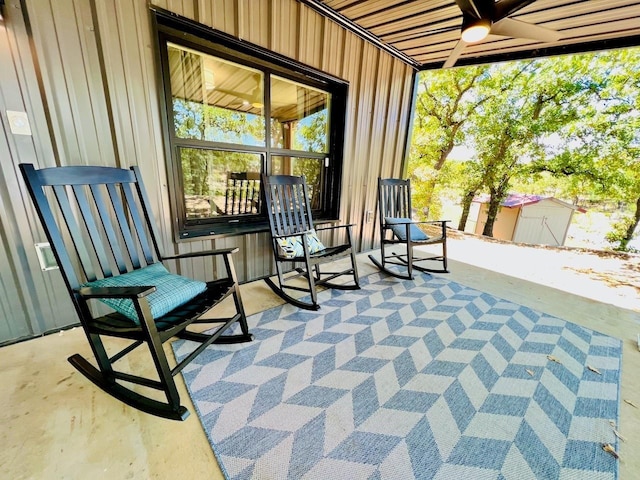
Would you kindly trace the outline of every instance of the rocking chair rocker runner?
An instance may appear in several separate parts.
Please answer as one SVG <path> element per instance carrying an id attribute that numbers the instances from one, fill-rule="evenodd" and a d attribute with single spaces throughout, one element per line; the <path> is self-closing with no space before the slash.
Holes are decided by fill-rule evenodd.
<path id="1" fill-rule="evenodd" d="M 380 220 L 380 235 L 381 261 L 377 260 L 373 255 L 369 255 L 370 260 L 380 269 L 390 275 L 404 279 L 413 279 L 412 273 L 413 269 L 424 272 L 447 273 L 446 228 L 447 220 L 417 222 L 411 219 L 411 201 L 410 180 L 390 179 L 384 179 L 378 178 L 378 201 Z M 413 247 L 432 244 L 442 244 L 442 255 L 423 257 L 415 257 Z M 417 226 L 427 224 L 440 225 L 440 234 L 436 236 L 429 236 Z M 387 245 L 402 244 L 405 248 L 405 252 L 400 254 L 392 252 L 387 253 Z M 427 268 L 421 264 L 426 261 L 433 262 L 441 262 L 443 268 L 439 269 Z M 401 265 L 406 268 L 405 272 L 388 269 L 387 264 Z"/>
<path id="2" fill-rule="evenodd" d="M 307 186 L 304 177 L 289 176 L 285 175 L 267 176 L 263 174 L 262 179 L 266 210 L 269 221 L 272 240 L 272 244 L 279 285 L 268 277 L 264 279 L 271 289 L 286 301 L 303 309 L 316 310 L 320 308 L 317 299 L 316 287 L 321 286 L 345 290 L 355 290 L 360 288 L 354 249 L 352 242 L 351 225 L 340 225 L 324 227 L 314 229 Z M 329 246 L 324 246 L 315 234 L 320 231 L 337 231 L 342 228 L 346 235 L 346 243 Z M 327 272 L 321 271 L 321 265 L 350 255 L 350 266 L 344 270 Z M 310 295 L 310 303 L 293 297 L 285 291 L 291 290 L 304 292 Z M 293 268 L 297 264 L 304 264 L 304 267 L 294 268 L 297 274 L 285 277 L 284 265 L 289 265 Z M 352 277 L 352 284 L 338 284 L 331 281 L 342 276 Z M 295 285 L 290 282 L 303 276 L 306 281 L 306 286 Z"/>
<path id="3" fill-rule="evenodd" d="M 253 340 L 248 328 L 231 255 L 239 249 L 232 248 L 167 257 L 161 256 L 152 222 L 153 216 L 137 167 L 128 170 L 108 167 L 86 166 L 72 166 L 36 169 L 30 164 L 21 164 L 20 168 L 54 254 L 70 296 L 93 352 L 98 368 L 77 353 L 68 358 L 70 363 L 97 386 L 121 401 L 144 412 L 171 419 L 184 420 L 190 413 L 181 403 L 173 376 L 179 372 L 211 343 L 237 343 Z M 205 283 L 170 274 L 161 263 L 165 260 L 191 259 L 211 254 L 222 259 L 226 276 Z M 150 378 L 116 370 L 113 365 L 142 344 L 148 347 L 156 373 Z M 201 344 L 174 367 L 170 367 L 162 345 L 175 336 Z M 202 315 L 229 296 L 233 298 L 236 312 L 231 317 L 200 319 Z M 118 352 L 109 357 L 101 337 L 117 337 L 131 341 Z M 104 315 L 94 315 L 90 306 L 97 299 L 117 311 Z M 196 323 L 214 324 L 215 329 L 205 333 L 186 331 L 187 327 Z M 221 335 L 237 322 L 241 333 Z M 146 395 L 156 389 L 164 394 Z M 143 394 L 145 387 L 151 389 Z"/>

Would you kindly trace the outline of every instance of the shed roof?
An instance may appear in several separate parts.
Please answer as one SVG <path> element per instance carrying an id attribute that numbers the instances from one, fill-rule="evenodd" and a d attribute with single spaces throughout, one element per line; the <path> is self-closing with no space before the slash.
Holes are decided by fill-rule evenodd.
<path id="1" fill-rule="evenodd" d="M 508 195 L 501 203 L 501 206 L 511 208 L 535 204 L 543 200 L 548 200 L 574 210 L 580 211 L 582 213 L 586 212 L 586 210 L 582 208 L 551 196 L 533 195 L 527 194 L 513 193 Z M 488 203 L 490 199 L 490 195 L 486 194 L 482 194 L 475 197 L 472 201 L 479 203 Z"/>

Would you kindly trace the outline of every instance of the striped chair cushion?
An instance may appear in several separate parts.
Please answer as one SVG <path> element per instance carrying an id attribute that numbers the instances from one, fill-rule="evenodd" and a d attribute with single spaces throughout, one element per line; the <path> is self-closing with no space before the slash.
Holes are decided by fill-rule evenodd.
<path id="1" fill-rule="evenodd" d="M 425 241 L 429 239 L 428 235 L 427 235 L 414 224 L 410 218 L 403 218 L 385 217 L 386 224 L 389 225 L 394 234 L 399 240 L 407 241 L 406 224 L 411 222 L 410 229 L 410 233 L 411 241 Z"/>
<path id="2" fill-rule="evenodd" d="M 192 299 L 206 289 L 206 283 L 170 273 L 161 263 L 156 263 L 143 268 L 120 275 L 85 283 L 84 287 L 116 287 L 139 286 L 155 286 L 157 290 L 146 297 L 149 303 L 152 315 L 154 319 L 160 318 L 172 310 Z M 135 322 L 133 323 L 140 324 L 132 299 L 120 299 L 106 298 L 99 300 Z"/>

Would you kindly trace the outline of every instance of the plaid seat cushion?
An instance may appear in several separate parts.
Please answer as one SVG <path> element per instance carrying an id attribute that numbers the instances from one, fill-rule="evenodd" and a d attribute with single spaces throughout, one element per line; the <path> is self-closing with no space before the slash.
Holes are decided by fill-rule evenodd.
<path id="1" fill-rule="evenodd" d="M 410 233 L 411 241 L 425 241 L 429 239 L 428 235 L 427 235 L 414 224 L 410 218 L 405 218 L 385 217 L 385 221 L 390 227 L 396 237 L 403 241 L 407 241 L 407 235 L 406 224 L 410 222 Z"/>
<path id="2" fill-rule="evenodd" d="M 280 256 L 287 258 L 304 257 L 304 251 L 300 236 L 293 236 L 277 239 L 276 242 L 277 242 Z M 311 232 L 306 235 L 307 245 L 309 249 L 309 253 L 313 254 L 325 249 L 325 247 L 317 236 L 315 230 L 311 230 Z"/>
<path id="3" fill-rule="evenodd" d="M 149 303 L 152 315 L 154 319 L 160 318 L 175 308 L 187 302 L 202 292 L 206 289 L 206 283 L 170 273 L 161 263 L 155 263 L 144 268 L 120 275 L 85 283 L 84 287 L 118 287 L 141 286 L 155 286 L 157 290 L 146 297 Z M 132 299 L 120 299 L 106 298 L 99 300 L 139 325 L 139 321 Z"/>

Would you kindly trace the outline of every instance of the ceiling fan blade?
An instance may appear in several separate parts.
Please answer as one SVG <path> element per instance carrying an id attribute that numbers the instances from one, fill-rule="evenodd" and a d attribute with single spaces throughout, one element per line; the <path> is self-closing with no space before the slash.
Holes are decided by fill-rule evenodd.
<path id="1" fill-rule="evenodd" d="M 474 18 L 489 18 L 493 11 L 493 0 L 455 0 L 455 2 L 458 6 L 462 12 L 467 14 Z"/>
<path id="2" fill-rule="evenodd" d="M 218 92 L 229 95 L 245 100 L 250 101 L 251 99 L 250 95 L 246 94 L 245 93 L 227 89 L 216 87 L 215 86 L 214 92 Z"/>
<path id="3" fill-rule="evenodd" d="M 523 38 L 545 42 L 553 42 L 559 40 L 561 36 L 560 32 L 533 24 L 520 21 L 509 18 L 504 18 L 491 25 L 490 34 L 505 36 L 516 38 Z"/>
<path id="4" fill-rule="evenodd" d="M 493 20 L 497 22 L 497 21 L 513 14 L 525 7 L 535 2 L 537 0 L 502 0 L 494 4 L 494 9 Z"/>
<path id="5" fill-rule="evenodd" d="M 442 68 L 448 68 L 453 67 L 461 54 L 467 43 L 461 39 L 457 43 L 447 59 L 443 64 Z"/>

